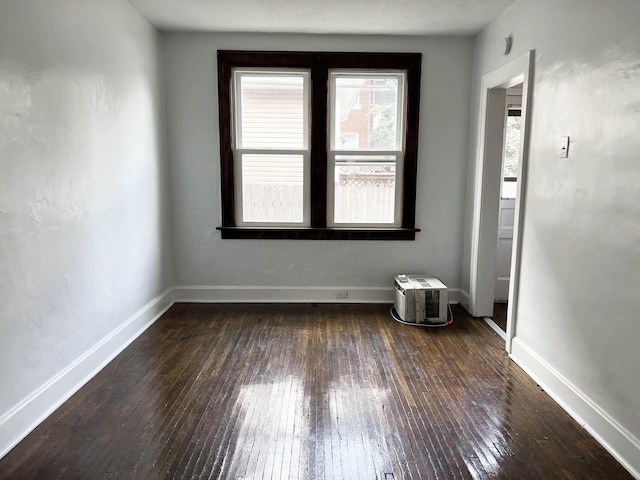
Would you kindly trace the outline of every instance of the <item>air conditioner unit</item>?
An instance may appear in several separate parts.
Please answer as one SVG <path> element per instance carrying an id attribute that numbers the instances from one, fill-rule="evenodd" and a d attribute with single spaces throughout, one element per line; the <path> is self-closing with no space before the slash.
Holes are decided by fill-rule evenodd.
<path id="1" fill-rule="evenodd" d="M 451 323 L 447 318 L 448 306 L 448 293 L 447 288 L 438 278 L 419 275 L 397 275 L 394 280 L 395 294 L 393 314 L 395 319 L 404 323 L 428 326 L 442 326 Z"/>

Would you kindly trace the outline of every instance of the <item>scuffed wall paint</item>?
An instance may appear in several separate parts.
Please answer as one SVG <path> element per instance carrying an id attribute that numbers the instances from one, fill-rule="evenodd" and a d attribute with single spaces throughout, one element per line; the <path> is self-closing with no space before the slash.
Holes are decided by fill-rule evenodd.
<path id="1" fill-rule="evenodd" d="M 0 330 L 0 417 L 98 342 L 171 284 L 170 242 L 166 169 L 163 149 L 159 41 L 157 32 L 123 0 L 66 0 L 21 2 L 10 0 L 0 5 Z"/>

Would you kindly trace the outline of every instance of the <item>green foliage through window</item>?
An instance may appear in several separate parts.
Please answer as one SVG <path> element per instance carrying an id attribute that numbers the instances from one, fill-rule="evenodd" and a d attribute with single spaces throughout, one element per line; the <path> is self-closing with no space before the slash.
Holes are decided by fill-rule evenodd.
<path id="1" fill-rule="evenodd" d="M 508 116 L 507 119 L 505 146 L 505 162 L 503 176 L 506 177 L 517 177 L 520 146 L 521 124 L 521 116 Z"/>

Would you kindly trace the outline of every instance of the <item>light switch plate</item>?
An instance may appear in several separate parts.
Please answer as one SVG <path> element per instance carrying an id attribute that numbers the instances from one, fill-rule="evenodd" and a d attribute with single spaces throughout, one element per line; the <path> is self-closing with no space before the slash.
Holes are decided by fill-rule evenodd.
<path id="1" fill-rule="evenodd" d="M 559 152 L 560 158 L 568 158 L 569 151 L 570 137 L 568 136 L 564 136 L 560 138 L 562 139 L 561 140 Z"/>

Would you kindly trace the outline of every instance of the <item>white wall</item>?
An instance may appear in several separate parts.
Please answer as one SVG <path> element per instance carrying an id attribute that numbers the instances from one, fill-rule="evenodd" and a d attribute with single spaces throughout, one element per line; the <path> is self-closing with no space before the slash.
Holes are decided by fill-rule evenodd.
<path id="1" fill-rule="evenodd" d="M 597 437 L 618 453 L 628 467 L 640 473 L 638 438 L 640 434 L 639 315 L 640 265 L 640 7 L 638 0 L 607 2 L 592 0 L 545 0 L 534 2 L 519 0 L 477 38 L 474 102 L 477 109 L 481 76 L 535 48 L 535 76 L 533 81 L 532 120 L 527 192 L 525 197 L 520 291 L 515 329 L 514 354 L 538 379 L 548 374 L 547 380 L 559 401 L 584 420 Z M 466 234 L 463 286 L 469 288 L 470 227 Z M 560 160 L 558 150 L 561 136 L 571 136 L 570 158 Z M 504 37 L 513 34 L 513 51 L 508 57 L 502 55 Z"/>
<path id="2" fill-rule="evenodd" d="M 403 272 L 426 272 L 438 276 L 451 287 L 459 287 L 460 281 L 466 171 L 466 145 L 472 59 L 472 40 L 467 38 L 386 37 L 210 34 L 173 34 L 163 34 L 168 131 L 171 178 L 175 281 L 177 285 L 234 286 L 274 286 L 391 288 L 393 275 Z M 422 229 L 415 242 L 343 241 L 222 240 L 216 227 L 221 224 L 216 49 L 351 51 L 394 51 L 423 53 L 416 226 Z"/>
<path id="3" fill-rule="evenodd" d="M 168 186 L 163 143 L 159 37 L 156 31 L 123 0 L 4 0 L 0 7 L 0 453 L 18 434 L 64 392 L 53 393 L 17 423 L 13 420 L 29 409 L 29 403 L 42 394 L 81 357 L 122 326 L 154 298 L 171 286 L 170 234 L 168 208 Z"/>

